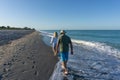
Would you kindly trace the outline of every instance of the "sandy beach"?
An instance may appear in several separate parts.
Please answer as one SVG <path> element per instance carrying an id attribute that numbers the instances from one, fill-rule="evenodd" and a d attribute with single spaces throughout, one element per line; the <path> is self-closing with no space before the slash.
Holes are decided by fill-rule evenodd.
<path id="1" fill-rule="evenodd" d="M 50 77 L 54 69 L 54 67 L 57 62 L 58 61 L 56 57 L 53 56 L 53 53 L 51 47 L 47 46 L 42 40 L 42 36 L 40 36 L 39 32 L 35 31 L 22 31 L 12 31 L 12 32 L 5 31 L 6 33 L 6 35 L 4 35 L 5 37 L 8 33 L 9 34 L 9 38 L 7 37 L 0 40 L 2 41 L 0 47 L 0 80 L 49 80 Z M 5 43 L 2 42 L 5 41 Z M 10 35 L 11 32 L 11 36 Z M 3 38 L 3 36 L 1 37 Z M 3 32 L 4 34 L 4 31 Z"/>

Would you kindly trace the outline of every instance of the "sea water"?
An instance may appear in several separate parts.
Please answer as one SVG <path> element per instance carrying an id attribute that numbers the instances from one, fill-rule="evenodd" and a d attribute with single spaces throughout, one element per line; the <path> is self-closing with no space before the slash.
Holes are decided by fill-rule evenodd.
<path id="1" fill-rule="evenodd" d="M 66 30 L 67 33 L 66 34 L 71 38 L 73 45 L 74 55 L 69 54 L 69 58 L 67 66 L 69 71 L 69 74 L 67 75 L 63 75 L 63 74 L 61 66 L 60 61 L 56 64 L 55 68 L 52 75 L 51 74 L 50 80 L 120 80 L 120 44 L 120 30 Z M 45 31 L 40 31 L 43 36 L 43 39 L 46 44 L 50 46 L 50 40 L 53 35 L 53 32 L 58 32 L 59 35 L 59 30 L 43 30 Z"/>

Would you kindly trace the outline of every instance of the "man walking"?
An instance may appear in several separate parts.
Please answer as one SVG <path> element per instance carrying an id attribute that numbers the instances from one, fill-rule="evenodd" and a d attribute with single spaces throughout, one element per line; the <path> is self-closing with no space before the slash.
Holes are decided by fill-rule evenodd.
<path id="1" fill-rule="evenodd" d="M 67 33 L 63 30 L 61 30 L 60 33 L 60 35 L 58 39 L 57 45 L 56 49 L 58 54 L 58 49 L 61 49 L 59 50 L 60 52 L 60 58 L 62 62 L 62 67 L 64 70 L 64 74 L 68 74 L 67 67 L 68 56 L 69 54 L 68 55 L 69 51 L 69 46 L 71 49 L 71 53 L 73 56 L 73 48 L 72 43 L 70 37 L 69 37 L 64 33 Z"/>

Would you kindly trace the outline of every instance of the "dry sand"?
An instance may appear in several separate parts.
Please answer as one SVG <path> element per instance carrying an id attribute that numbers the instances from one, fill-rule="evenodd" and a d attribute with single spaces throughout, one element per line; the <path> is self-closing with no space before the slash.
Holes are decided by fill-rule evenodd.
<path id="1" fill-rule="evenodd" d="M 10 42 L 11 43 L 0 46 L 0 80 L 49 80 L 50 77 L 53 71 L 55 65 L 57 61 L 58 61 L 56 57 L 53 56 L 53 53 L 51 47 L 47 46 L 42 40 L 42 36 L 41 36 L 38 34 L 40 33 L 35 31 L 30 34 L 23 36 L 22 37 L 15 40 L 10 41 Z"/>

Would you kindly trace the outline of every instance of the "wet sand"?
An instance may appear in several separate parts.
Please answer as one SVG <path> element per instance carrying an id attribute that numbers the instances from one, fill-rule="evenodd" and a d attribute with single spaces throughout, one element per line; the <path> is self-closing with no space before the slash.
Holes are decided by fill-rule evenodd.
<path id="1" fill-rule="evenodd" d="M 49 80 L 50 77 L 54 69 L 54 67 L 57 62 L 58 61 L 56 57 L 53 56 L 53 53 L 51 47 L 47 46 L 42 40 L 42 36 L 40 36 L 38 32 L 35 31 L 21 37 L 13 40 L 4 45 L 0 46 L 0 80 Z"/>

